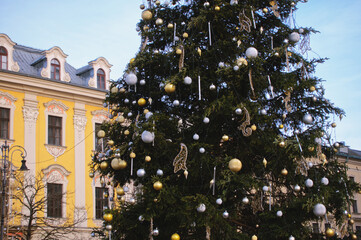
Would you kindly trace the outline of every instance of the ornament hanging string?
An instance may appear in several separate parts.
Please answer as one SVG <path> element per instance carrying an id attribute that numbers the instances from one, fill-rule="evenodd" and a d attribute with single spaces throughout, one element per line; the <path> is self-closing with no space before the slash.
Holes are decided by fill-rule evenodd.
<path id="1" fill-rule="evenodd" d="M 209 42 L 210 46 L 212 46 L 212 42 L 211 29 L 211 24 L 212 23 L 208 22 L 208 26 L 209 36 Z"/>
<path id="2" fill-rule="evenodd" d="M 201 79 L 199 74 L 198 77 L 198 81 L 199 95 L 199 100 L 201 100 L 202 99 L 201 94 Z"/>

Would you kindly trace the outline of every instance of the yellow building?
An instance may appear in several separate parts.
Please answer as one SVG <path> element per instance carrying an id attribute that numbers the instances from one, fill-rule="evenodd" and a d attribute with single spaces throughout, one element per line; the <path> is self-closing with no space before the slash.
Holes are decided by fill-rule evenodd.
<path id="1" fill-rule="evenodd" d="M 23 146 L 27 153 L 26 164 L 29 169 L 25 175 L 33 178 L 42 174 L 45 187 L 41 194 L 47 198 L 43 214 L 45 218 L 55 219 L 62 223 L 68 220 L 77 220 L 78 216 L 85 216 L 84 221 L 79 221 L 73 234 L 73 239 L 90 239 L 91 228 L 101 225 L 102 209 L 108 204 L 103 198 L 103 189 L 98 178 L 89 178 L 89 164 L 91 160 L 90 156 L 96 145 L 95 128 L 104 121 L 108 119 L 108 112 L 103 107 L 103 103 L 109 84 L 111 66 L 105 58 L 100 57 L 90 62 L 85 66 L 77 70 L 66 62 L 67 55 L 58 47 L 54 47 L 48 50 L 40 50 L 20 45 L 14 42 L 6 34 L 0 34 L 0 145 L 6 142 L 11 146 L 18 145 Z M 11 191 L 5 194 L 11 207 L 7 210 L 4 227 L 5 234 L 12 235 L 21 234 L 24 222 L 18 219 L 12 219 L 12 213 L 17 203 L 11 203 Z M 21 159 L 18 154 L 13 154 L 12 163 L 15 167 L 20 167 Z M 20 211 L 25 211 L 23 207 Z"/>

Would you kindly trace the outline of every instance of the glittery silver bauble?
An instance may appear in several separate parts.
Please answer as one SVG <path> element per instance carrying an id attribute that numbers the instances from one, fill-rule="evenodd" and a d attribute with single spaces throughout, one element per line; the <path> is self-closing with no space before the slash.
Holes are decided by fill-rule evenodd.
<path id="1" fill-rule="evenodd" d="M 160 169 L 157 170 L 157 175 L 159 176 L 163 176 L 163 171 Z"/>
<path id="2" fill-rule="evenodd" d="M 203 147 L 199 149 L 200 154 L 201 153 L 204 153 L 205 151 L 205 149 Z"/>
<path id="3" fill-rule="evenodd" d="M 140 177 L 144 177 L 145 175 L 145 170 L 143 169 L 138 169 L 137 172 L 137 176 Z"/>
<path id="4" fill-rule="evenodd" d="M 198 139 L 199 141 L 199 135 L 198 134 L 194 134 L 193 137 L 193 139 L 197 141 Z"/>
<path id="5" fill-rule="evenodd" d="M 125 79 L 125 82 L 129 85 L 135 85 L 137 82 L 137 76 L 132 72 L 128 74 L 127 75 Z"/>
<path id="6" fill-rule="evenodd" d="M 324 177 L 321 179 L 321 183 L 324 185 L 328 185 L 329 183 L 329 182 L 328 178 Z"/>
<path id="7" fill-rule="evenodd" d="M 299 33 L 295 32 L 292 32 L 289 36 L 289 40 L 292 42 L 298 42 L 300 40 L 300 36 Z"/>
<path id="8" fill-rule="evenodd" d="M 217 204 L 220 205 L 223 203 L 223 202 L 221 198 L 218 198 L 216 201 Z"/>
<path id="9" fill-rule="evenodd" d="M 203 120 L 203 123 L 208 124 L 210 121 L 211 120 L 207 117 L 206 116 Z"/>
<path id="10" fill-rule="evenodd" d="M 307 179 L 305 182 L 306 187 L 311 188 L 313 185 L 313 181 L 311 179 Z"/>
<path id="11" fill-rule="evenodd" d="M 246 54 L 247 58 L 256 58 L 258 55 L 258 51 L 257 49 L 253 47 L 249 47 L 246 51 Z"/>
<path id="12" fill-rule="evenodd" d="M 229 217 L 229 213 L 226 211 L 224 211 L 222 215 L 224 219 L 225 218 L 228 218 Z"/>
<path id="13" fill-rule="evenodd" d="M 313 209 L 313 213 L 318 217 L 324 216 L 326 213 L 326 207 L 321 203 L 319 203 L 315 205 Z"/>
<path id="14" fill-rule="evenodd" d="M 184 84 L 189 85 L 192 83 L 192 79 L 188 76 L 187 75 L 184 79 Z"/>
<path id="15" fill-rule="evenodd" d="M 242 113 L 242 109 L 238 108 L 235 110 L 235 112 L 237 115 L 241 115 Z"/>
<path id="16" fill-rule="evenodd" d="M 303 121 L 304 123 L 308 124 L 312 124 L 313 123 L 313 119 L 311 115 L 310 114 L 306 114 L 305 116 L 304 114 Z"/>
<path id="17" fill-rule="evenodd" d="M 246 197 L 245 196 L 242 200 L 242 201 L 244 204 L 248 204 L 249 203 L 249 199 Z"/>
<path id="18" fill-rule="evenodd" d="M 283 216 L 283 212 L 279 210 L 279 212 L 278 210 L 276 214 L 278 217 L 282 217 Z"/>
<path id="19" fill-rule="evenodd" d="M 206 205 L 202 203 L 203 204 L 201 204 L 197 207 L 197 211 L 201 213 L 205 212 L 206 208 Z"/>

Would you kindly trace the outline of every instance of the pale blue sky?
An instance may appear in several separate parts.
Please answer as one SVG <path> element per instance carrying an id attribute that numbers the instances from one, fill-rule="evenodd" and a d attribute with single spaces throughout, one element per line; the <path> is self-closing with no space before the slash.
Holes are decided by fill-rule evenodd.
<path id="1" fill-rule="evenodd" d="M 140 44 L 140 39 L 135 29 L 141 13 L 139 6 L 143 0 L 108 0 L 104 1 L 88 0 L 65 0 L 61 1 L 41 0 L 0 0 L 0 32 L 7 34 L 15 43 L 45 50 L 58 45 L 68 55 L 67 62 L 77 68 L 84 66 L 90 61 L 100 56 L 104 57 L 113 65 L 112 69 L 111 78 L 116 79 L 121 76 L 127 63 L 136 53 Z M 309 55 L 331 58 L 325 63 L 318 66 L 316 75 L 326 80 L 324 84 L 327 98 L 346 111 L 346 116 L 341 122 L 337 121 L 338 125 L 333 133 L 337 141 L 345 141 L 351 148 L 361 150 L 361 64 L 359 60 L 361 52 L 361 17 L 359 13 L 361 6 L 361 0 L 309 0 L 308 3 L 298 3 L 299 10 L 295 14 L 297 27 L 312 27 L 321 32 L 311 37 L 311 46 L 314 53 Z"/>

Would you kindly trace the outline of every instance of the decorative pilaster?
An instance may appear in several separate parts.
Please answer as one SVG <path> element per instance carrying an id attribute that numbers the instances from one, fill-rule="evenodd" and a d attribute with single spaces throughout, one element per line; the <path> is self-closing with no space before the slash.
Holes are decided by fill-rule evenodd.
<path id="1" fill-rule="evenodd" d="M 86 160 L 85 145 L 85 141 L 83 141 L 85 137 L 85 129 L 87 121 L 86 115 L 85 104 L 75 103 L 73 121 L 74 119 L 74 129 L 75 147 L 74 151 L 75 155 L 74 157 L 75 167 L 75 207 L 76 211 L 74 212 L 74 216 L 76 223 L 80 216 L 83 217 L 87 215 L 87 212 L 85 206 L 85 194 L 86 185 L 85 187 L 86 169 Z M 87 227 L 87 221 L 78 223 L 78 227 Z"/>

